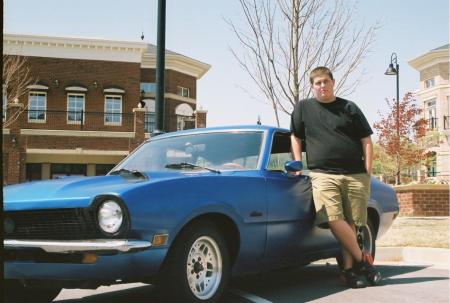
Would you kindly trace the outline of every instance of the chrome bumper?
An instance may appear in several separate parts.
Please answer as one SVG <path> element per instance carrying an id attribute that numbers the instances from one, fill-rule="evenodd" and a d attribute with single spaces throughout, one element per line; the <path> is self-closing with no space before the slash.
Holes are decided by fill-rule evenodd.
<path id="1" fill-rule="evenodd" d="M 115 252 L 119 253 L 130 252 L 147 249 L 151 247 L 151 243 L 149 241 L 129 240 L 118 240 L 97 239 L 93 240 L 71 240 L 65 241 L 43 240 L 4 240 L 4 249 L 12 248 L 16 249 L 21 248 L 39 248 L 50 253 L 63 253 L 86 252 Z"/>

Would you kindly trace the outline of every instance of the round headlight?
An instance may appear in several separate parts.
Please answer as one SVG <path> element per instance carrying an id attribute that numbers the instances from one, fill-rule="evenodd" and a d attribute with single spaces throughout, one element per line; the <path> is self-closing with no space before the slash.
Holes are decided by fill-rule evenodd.
<path id="1" fill-rule="evenodd" d="M 109 200 L 104 202 L 99 208 L 98 215 L 98 219 L 99 225 L 102 230 L 107 233 L 113 234 L 117 232 L 120 228 L 122 224 L 123 220 L 123 212 L 119 204 L 114 201 Z"/>

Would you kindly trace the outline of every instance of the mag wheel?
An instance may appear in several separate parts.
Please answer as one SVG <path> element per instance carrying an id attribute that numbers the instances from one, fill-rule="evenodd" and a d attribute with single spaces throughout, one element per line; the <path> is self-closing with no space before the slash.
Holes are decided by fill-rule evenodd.
<path id="1" fill-rule="evenodd" d="M 160 296 L 163 302 L 216 302 L 221 295 L 229 275 L 229 257 L 226 243 L 222 235 L 215 225 L 209 222 L 201 222 L 186 228 L 178 238 L 171 249 L 160 274 L 161 278 L 159 285 L 160 291 Z"/>

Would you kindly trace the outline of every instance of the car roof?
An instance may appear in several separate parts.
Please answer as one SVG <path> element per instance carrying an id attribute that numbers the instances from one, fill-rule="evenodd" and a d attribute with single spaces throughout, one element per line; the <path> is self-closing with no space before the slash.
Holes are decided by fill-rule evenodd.
<path id="1" fill-rule="evenodd" d="M 196 134 L 205 133 L 216 132 L 247 131 L 269 131 L 274 132 L 272 131 L 291 132 L 287 129 L 273 126 L 263 125 L 234 125 L 230 126 L 223 126 L 215 127 L 199 128 L 179 131 L 161 134 L 150 138 L 152 140 L 157 140 L 170 137 L 182 135 Z"/>

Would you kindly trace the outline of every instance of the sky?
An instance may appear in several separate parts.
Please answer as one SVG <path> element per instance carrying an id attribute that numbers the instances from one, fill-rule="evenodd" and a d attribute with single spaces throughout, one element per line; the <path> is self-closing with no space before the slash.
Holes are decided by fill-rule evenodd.
<path id="1" fill-rule="evenodd" d="M 263 124 L 276 125 L 275 117 L 271 108 L 250 78 L 239 66 L 229 49 L 239 47 L 236 37 L 225 20 L 232 20 L 238 24 L 243 20 L 238 0 L 167 0 L 166 13 L 166 49 L 179 53 L 209 64 L 211 68 L 197 83 L 197 107 L 207 110 L 207 126 L 214 126 L 244 124 L 255 124 L 259 116 Z M 355 101 L 365 114 L 371 125 L 380 118 L 379 113 L 387 113 L 386 98 L 395 98 L 396 90 L 395 77 L 384 75 L 393 52 L 397 53 L 400 72 L 400 97 L 408 91 L 415 92 L 419 87 L 419 73 L 408 64 L 409 61 L 433 49 L 449 43 L 449 0 L 424 1 L 420 0 L 360 0 L 356 5 L 354 20 L 356 24 L 368 26 L 378 23 L 379 27 L 372 50 L 361 66 L 366 72 L 363 83 L 356 88 L 355 92 L 345 98 Z M 145 34 L 144 42 L 156 44 L 157 39 L 157 0 L 81 0 L 73 1 L 51 0 L 4 0 L 4 33 L 33 34 L 51 36 L 96 38 L 129 41 L 140 41 L 141 32 Z M 280 118 L 280 125 L 289 129 L 290 115 L 283 114 Z"/>

